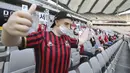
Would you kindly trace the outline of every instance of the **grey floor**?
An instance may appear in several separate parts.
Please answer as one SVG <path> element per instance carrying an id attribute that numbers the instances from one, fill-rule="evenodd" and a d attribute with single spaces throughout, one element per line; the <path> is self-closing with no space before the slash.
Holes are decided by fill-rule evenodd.
<path id="1" fill-rule="evenodd" d="M 123 49 L 119 58 L 119 61 L 118 61 L 116 66 L 115 73 L 130 73 L 130 50 L 128 48 L 128 44 L 125 42 Z"/>

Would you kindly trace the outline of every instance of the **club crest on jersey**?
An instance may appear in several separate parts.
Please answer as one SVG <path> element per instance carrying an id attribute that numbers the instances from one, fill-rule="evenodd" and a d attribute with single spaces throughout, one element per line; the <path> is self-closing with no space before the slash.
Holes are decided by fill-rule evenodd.
<path id="1" fill-rule="evenodd" d="M 68 41 L 65 41 L 65 45 L 69 47 L 70 45 Z"/>
<path id="2" fill-rule="evenodd" d="M 47 45 L 49 46 L 53 46 L 53 44 L 50 40 Z"/>

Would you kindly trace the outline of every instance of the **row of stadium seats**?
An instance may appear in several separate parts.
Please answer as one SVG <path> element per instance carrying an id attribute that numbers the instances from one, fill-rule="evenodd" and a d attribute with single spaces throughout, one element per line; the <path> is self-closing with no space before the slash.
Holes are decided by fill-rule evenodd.
<path id="1" fill-rule="evenodd" d="M 98 56 L 93 57 L 87 62 L 85 62 L 81 64 L 74 70 L 69 71 L 69 73 L 74 73 L 78 71 L 80 71 L 80 73 L 100 73 L 104 71 L 103 68 L 104 66 L 105 70 L 105 73 L 110 73 L 109 71 L 114 69 L 114 65 L 115 65 L 118 59 L 123 46 L 123 40 L 119 40 L 119 41 L 104 51 L 98 54 L 96 55 Z M 35 66 L 34 53 L 33 49 L 29 49 L 18 51 L 20 50 L 16 50 L 16 47 L 8 47 L 8 49 L 15 49 L 13 50 L 6 50 L 10 52 L 10 58 L 8 62 L 7 60 L 4 64 L 3 69 L 3 73 L 22 73 L 26 72 L 29 73 L 33 73 L 35 69 Z M 77 56 L 78 57 L 74 56 L 79 54 L 76 53 L 71 56 L 73 60 L 74 64 L 73 62 L 73 65 L 78 63 L 80 63 L 76 61 L 81 57 Z M 109 65 L 106 64 L 108 63 Z M 122 42 L 122 46 L 121 44 Z"/>
<path id="2" fill-rule="evenodd" d="M 124 43 L 121 39 L 120 41 L 119 41 L 104 51 L 98 54 L 94 57 L 92 57 L 87 63 L 87 61 L 81 64 L 74 70 L 69 71 L 69 73 L 113 73 L 115 68 L 115 66 L 119 58 L 121 51 L 123 47 Z"/>
<path id="3" fill-rule="evenodd" d="M 10 60 L 7 62 L 5 62 L 4 67 L 3 73 L 22 73 L 26 72 L 29 73 L 33 73 L 35 70 L 35 66 L 34 53 L 33 49 L 28 49 L 20 51 L 18 50 L 12 51 L 10 54 Z"/>

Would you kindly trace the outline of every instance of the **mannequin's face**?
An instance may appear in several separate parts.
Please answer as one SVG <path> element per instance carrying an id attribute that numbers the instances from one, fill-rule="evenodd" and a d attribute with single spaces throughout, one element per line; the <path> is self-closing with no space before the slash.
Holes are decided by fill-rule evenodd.
<path id="1" fill-rule="evenodd" d="M 69 19 L 65 18 L 65 19 L 56 20 L 55 23 L 56 23 L 56 27 L 59 27 L 57 29 L 58 31 L 57 32 L 61 35 L 68 33 L 71 28 L 72 23 L 73 23 L 71 19 Z"/>
<path id="2" fill-rule="evenodd" d="M 71 29 L 71 27 L 72 23 L 73 23 L 71 19 L 66 18 L 64 19 L 56 20 L 55 22 L 57 27 L 62 26 L 60 25 L 64 25 L 66 28 Z"/>

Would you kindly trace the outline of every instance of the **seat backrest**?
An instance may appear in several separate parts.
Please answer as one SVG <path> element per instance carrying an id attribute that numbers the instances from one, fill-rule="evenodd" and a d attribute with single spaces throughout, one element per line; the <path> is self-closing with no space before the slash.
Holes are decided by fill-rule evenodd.
<path id="1" fill-rule="evenodd" d="M 71 48 L 71 53 L 78 52 L 80 52 L 75 48 Z"/>
<path id="2" fill-rule="evenodd" d="M 112 55 L 114 54 L 114 50 L 113 47 L 109 47 L 110 50 Z"/>
<path id="3" fill-rule="evenodd" d="M 92 43 L 91 45 L 90 41 L 86 41 L 84 44 L 84 49 L 85 51 L 89 51 L 89 53 L 92 49 Z"/>
<path id="4" fill-rule="evenodd" d="M 80 55 L 79 51 L 75 48 L 71 48 L 71 58 L 70 56 L 71 63 L 69 63 L 73 66 L 74 66 L 78 65 L 80 62 Z"/>
<path id="5" fill-rule="evenodd" d="M 94 73 L 101 73 L 101 67 L 96 57 L 92 57 L 89 61 L 91 66 Z"/>
<path id="6" fill-rule="evenodd" d="M 0 73 L 2 73 L 2 69 L 3 69 L 4 62 L 0 62 Z"/>
<path id="7" fill-rule="evenodd" d="M 93 73 L 93 71 L 91 67 L 88 62 L 85 62 L 81 64 L 78 68 L 80 72 L 81 73 Z"/>
<path id="8" fill-rule="evenodd" d="M 17 46 L 12 46 L 14 47 L 8 47 L 10 51 L 11 52 L 19 49 L 18 48 Z"/>
<path id="9" fill-rule="evenodd" d="M 71 58 L 72 66 L 75 66 L 79 64 L 80 62 L 80 56 L 79 52 L 74 52 L 73 54 L 72 52 Z"/>
<path id="10" fill-rule="evenodd" d="M 70 71 L 68 72 L 70 73 L 76 73 L 76 71 L 74 70 Z"/>
<path id="11" fill-rule="evenodd" d="M 98 53 L 100 54 L 96 54 L 98 55 L 96 56 L 100 64 L 101 68 L 105 66 L 106 63 L 101 53 Z"/>
<path id="12" fill-rule="evenodd" d="M 9 48 L 5 47 L 5 49 L 3 49 L 3 53 L 1 49 L 0 56 L 0 61 L 4 59 L 1 58 L 5 58 L 8 57 L 9 53 Z M 4 47 L 3 46 L 3 48 L 4 48 Z"/>
<path id="13" fill-rule="evenodd" d="M 107 54 L 109 59 L 110 59 L 112 55 L 108 49 L 105 50 Z"/>
<path id="14" fill-rule="evenodd" d="M 0 53 L 3 52 L 7 51 L 6 50 L 5 46 L 0 46 Z"/>
<path id="15" fill-rule="evenodd" d="M 122 40 L 120 40 L 111 46 L 114 52 L 118 49 L 119 49 L 120 44 L 121 46 Z"/>
<path id="16" fill-rule="evenodd" d="M 12 51 L 10 55 L 9 68 L 9 72 L 11 72 L 24 68 L 35 65 L 34 54 L 34 53 L 33 49 L 27 49 L 25 50 L 20 50 L 22 51 L 16 50 L 17 51 Z"/>
<path id="17" fill-rule="evenodd" d="M 118 48 L 118 43 L 117 43 L 113 45 L 113 51 L 116 52 Z"/>
<path id="18" fill-rule="evenodd" d="M 109 46 L 108 50 L 110 55 L 112 56 L 113 54 L 112 50 Z"/>
<path id="19" fill-rule="evenodd" d="M 108 62 L 109 60 L 109 58 L 106 52 L 107 51 L 102 51 L 101 54 L 102 54 L 105 61 Z"/>

